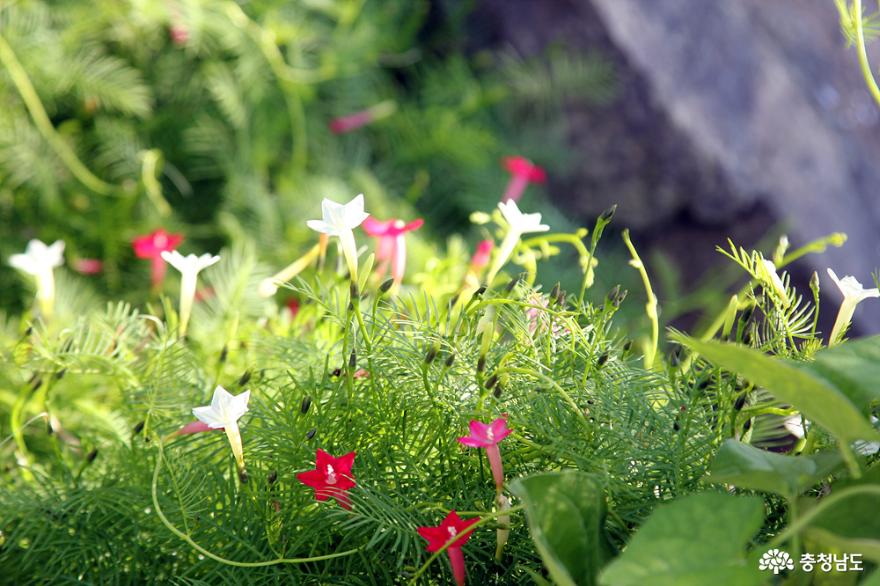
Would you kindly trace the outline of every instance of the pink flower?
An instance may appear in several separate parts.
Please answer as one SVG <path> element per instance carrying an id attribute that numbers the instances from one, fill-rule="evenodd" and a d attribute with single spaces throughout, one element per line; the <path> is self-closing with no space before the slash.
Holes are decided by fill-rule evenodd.
<path id="1" fill-rule="evenodd" d="M 507 426 L 506 417 L 501 417 L 487 424 L 473 419 L 469 424 L 470 435 L 457 438 L 459 442 L 468 447 L 485 449 L 489 460 L 497 491 L 501 491 L 504 480 L 503 466 L 498 443 L 513 432 Z"/>
<path id="2" fill-rule="evenodd" d="M 384 273 L 386 266 L 390 263 L 392 277 L 396 285 L 401 284 L 405 273 L 406 253 L 405 233 L 420 229 L 424 222 L 421 218 L 408 223 L 397 219 L 393 219 L 382 222 L 370 216 L 362 224 L 364 231 L 369 235 L 377 238 L 376 255 L 376 260 L 380 263 L 376 270 L 378 274 Z"/>
<path id="3" fill-rule="evenodd" d="M 427 551 L 434 553 L 440 550 L 448 543 L 452 542 L 445 550 L 450 560 L 455 581 L 458 586 L 464 586 L 466 577 L 466 571 L 464 559 L 461 548 L 469 539 L 474 529 L 469 528 L 478 522 L 478 518 L 462 520 L 453 509 L 444 519 L 439 526 L 425 526 L 417 528 L 419 535 L 428 541 Z"/>
<path id="4" fill-rule="evenodd" d="M 473 272 L 477 272 L 486 267 L 489 263 L 492 251 L 494 247 L 494 241 L 486 239 L 488 240 L 483 240 L 478 244 L 470 262 L 470 267 Z"/>
<path id="5" fill-rule="evenodd" d="M 184 238 L 182 234 L 171 234 L 160 228 L 147 235 L 135 238 L 132 243 L 135 254 L 138 258 L 151 260 L 152 275 L 151 279 L 154 290 L 158 290 L 164 278 L 167 266 L 161 256 L 162 252 L 174 251 Z"/>
<path id="6" fill-rule="evenodd" d="M 341 134 L 353 131 L 379 120 L 389 116 L 396 110 L 396 103 L 392 101 L 385 101 L 377 104 L 366 109 L 349 115 L 335 118 L 330 122 L 329 127 L 334 134 Z"/>
<path id="7" fill-rule="evenodd" d="M 221 430 L 225 428 L 212 428 L 206 423 L 197 420 L 186 425 L 181 428 L 175 433 L 178 435 L 183 435 L 210 431 Z"/>
<path id="8" fill-rule="evenodd" d="M 542 183 L 546 181 L 546 174 L 543 168 L 536 165 L 526 158 L 519 156 L 513 156 L 511 157 L 505 157 L 502 161 L 504 167 L 510 172 L 511 177 L 501 201 L 518 201 L 521 197 L 529 183 Z"/>
<path id="9" fill-rule="evenodd" d="M 169 33 L 173 43 L 178 46 L 182 46 L 186 44 L 189 38 L 189 31 L 183 24 L 173 24 L 170 28 Z"/>
<path id="10" fill-rule="evenodd" d="M 292 298 L 287 301 L 286 306 L 291 313 L 291 317 L 295 317 L 298 313 L 300 308 L 300 303 L 297 298 Z"/>
<path id="11" fill-rule="evenodd" d="M 321 449 L 317 449 L 315 469 L 299 473 L 295 477 L 302 483 L 315 489 L 315 500 L 325 501 L 332 496 L 343 508 L 351 510 L 351 506 L 347 491 L 356 486 L 355 480 L 351 470 L 357 452 L 351 452 L 338 458 L 334 457 Z"/>
<path id="12" fill-rule="evenodd" d="M 103 263 L 100 259 L 84 258 L 73 261 L 73 269 L 82 274 L 90 275 L 99 274 L 103 269 Z"/>

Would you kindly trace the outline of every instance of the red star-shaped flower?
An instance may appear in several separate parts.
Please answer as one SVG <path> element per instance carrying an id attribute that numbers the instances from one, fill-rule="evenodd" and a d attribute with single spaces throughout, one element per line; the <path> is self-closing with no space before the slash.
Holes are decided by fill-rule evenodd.
<path id="1" fill-rule="evenodd" d="M 135 254 L 138 258 L 151 260 L 151 280 L 154 290 L 158 290 L 164 278 L 167 266 L 161 256 L 162 252 L 169 252 L 175 250 L 184 239 L 183 235 L 169 233 L 160 228 L 147 235 L 135 238 L 132 243 Z"/>
<path id="2" fill-rule="evenodd" d="M 325 501 L 332 496 L 343 508 L 352 509 L 347 491 L 356 486 L 355 478 L 352 473 L 352 466 L 357 452 L 351 452 L 337 458 L 322 450 L 317 448 L 315 469 L 299 473 L 295 477 L 302 483 L 315 489 L 315 500 Z"/>
<path id="3" fill-rule="evenodd" d="M 418 534 L 428 541 L 427 552 L 437 552 L 448 543 L 452 542 L 446 550 L 450 561 L 457 586 L 464 586 L 466 575 L 464 560 L 461 548 L 469 539 L 473 531 L 472 526 L 478 522 L 478 518 L 463 520 L 457 514 L 453 509 L 443 520 L 438 527 L 417 527 Z"/>
<path id="4" fill-rule="evenodd" d="M 183 235 L 169 233 L 160 228 L 147 235 L 135 238 L 132 242 L 133 248 L 137 258 L 150 259 L 161 256 L 161 252 L 175 250 L 179 244 L 183 241 Z"/>

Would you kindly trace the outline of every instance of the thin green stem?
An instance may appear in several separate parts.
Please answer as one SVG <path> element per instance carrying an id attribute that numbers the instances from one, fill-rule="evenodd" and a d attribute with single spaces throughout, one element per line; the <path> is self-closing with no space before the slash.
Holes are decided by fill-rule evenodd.
<path id="1" fill-rule="evenodd" d="M 880 496 L 880 486 L 876 485 L 859 485 L 840 490 L 822 499 L 819 504 L 798 518 L 787 526 L 785 530 L 767 544 L 767 548 L 772 548 L 777 547 L 790 539 L 806 527 L 817 517 L 834 504 L 840 501 L 855 495 L 870 494 Z"/>
<path id="2" fill-rule="evenodd" d="M 201 554 L 220 563 L 231 566 L 246 568 L 263 567 L 281 564 L 296 564 L 309 563 L 333 559 L 348 556 L 358 552 L 360 548 L 353 549 L 335 553 L 303 558 L 279 558 L 257 562 L 244 562 L 233 560 L 217 555 L 201 546 L 192 539 L 189 534 L 179 530 L 166 516 L 160 506 L 158 498 L 158 481 L 164 454 L 164 449 L 157 437 L 158 451 L 151 486 L 151 493 L 153 505 L 160 520 L 166 528 Z"/>
<path id="3" fill-rule="evenodd" d="M 880 90 L 874 77 L 869 61 L 866 48 L 866 44 L 863 27 L 862 8 L 862 4 L 861 0 L 854 0 L 854 10 L 856 38 L 855 38 L 860 68 L 863 76 L 870 92 L 875 101 L 880 105 Z"/>
<path id="4" fill-rule="evenodd" d="M 56 131 L 26 71 L 19 61 L 12 48 L 1 34 L 0 36 L 0 61 L 9 73 L 13 83 L 28 110 L 35 125 L 54 151 L 75 178 L 90 190 L 101 195 L 112 195 L 118 188 L 94 175 L 79 159 L 71 148 Z"/>
<path id="5" fill-rule="evenodd" d="M 415 585 L 418 579 L 438 557 L 444 553 L 449 547 L 453 545 L 463 537 L 478 528 L 487 524 L 492 520 L 500 516 L 505 516 L 522 511 L 525 507 L 520 505 L 506 510 L 480 514 L 480 520 L 469 528 L 469 532 L 464 532 L 458 535 L 455 539 L 451 539 L 442 547 L 431 555 L 428 559 L 413 575 L 410 580 L 410 585 Z"/>
<path id="6" fill-rule="evenodd" d="M 647 299 L 645 307 L 647 315 L 651 324 L 651 346 L 646 349 L 644 360 L 645 368 L 649 370 L 652 368 L 659 343 L 659 324 L 657 308 L 658 303 L 653 291 L 646 269 L 635 248 L 630 238 L 628 230 L 624 230 L 622 235 L 625 243 L 631 254 L 632 258 L 630 265 L 640 273 L 646 292 Z"/>

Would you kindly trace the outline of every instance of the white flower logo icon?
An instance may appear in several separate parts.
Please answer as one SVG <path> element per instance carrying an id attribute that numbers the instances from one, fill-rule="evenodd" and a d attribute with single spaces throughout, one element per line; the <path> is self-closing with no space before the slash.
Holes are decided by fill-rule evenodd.
<path id="1" fill-rule="evenodd" d="M 763 554 L 759 561 L 759 570 L 772 570 L 774 575 L 778 575 L 782 570 L 794 570 L 794 564 L 788 553 L 775 548 L 769 550 Z"/>

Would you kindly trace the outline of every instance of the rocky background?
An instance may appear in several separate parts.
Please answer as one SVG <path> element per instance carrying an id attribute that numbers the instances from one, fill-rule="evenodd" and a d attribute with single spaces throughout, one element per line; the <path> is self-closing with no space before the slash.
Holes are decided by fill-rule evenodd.
<path id="1" fill-rule="evenodd" d="M 632 226 L 645 246 L 670 252 L 688 279 L 695 278 L 719 259 L 713 248 L 730 237 L 742 245 L 753 244 L 775 227 L 785 231 L 795 246 L 839 230 L 850 236 L 845 247 L 805 258 L 793 270 L 795 281 L 805 285 L 813 270 L 819 270 L 825 299 L 834 304 L 841 298 L 824 270 L 831 265 L 838 274 L 853 274 L 866 285 L 880 262 L 880 139 L 880 112 L 865 88 L 854 49 L 845 46 L 833 0 L 737 0 L 729 3 L 698 0 L 481 0 L 472 16 L 473 28 L 488 46 L 513 49 L 525 56 L 541 55 L 550 45 L 583 54 L 597 51 L 614 65 L 617 86 L 613 101 L 600 105 L 573 100 L 568 104 L 569 140 L 578 162 L 570 177 L 555 178 L 549 189 L 558 206 L 578 217 L 592 218 L 613 203 L 618 203 L 619 224 Z M 858 329 L 863 333 L 880 332 L 880 303 L 866 303 L 856 313 Z M 833 320 L 833 312 L 825 311 L 824 320 Z"/>

